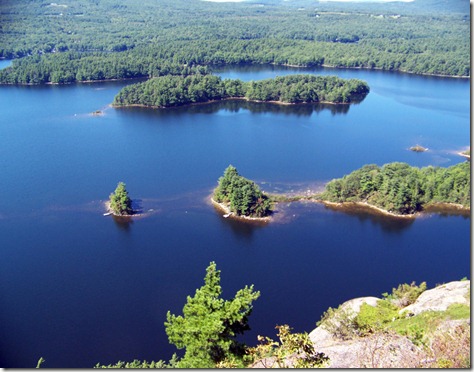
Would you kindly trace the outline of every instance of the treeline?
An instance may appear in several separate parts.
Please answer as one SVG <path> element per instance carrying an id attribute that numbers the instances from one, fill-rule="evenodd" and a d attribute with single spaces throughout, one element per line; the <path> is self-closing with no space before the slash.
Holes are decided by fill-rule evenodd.
<path id="1" fill-rule="evenodd" d="M 268 216 L 271 212 L 272 205 L 270 200 L 267 195 L 263 194 L 257 185 L 253 182 L 241 176 L 235 167 L 230 165 L 226 169 L 223 176 L 219 178 L 218 185 L 214 191 L 213 198 L 217 203 L 222 203 L 228 205 L 231 212 L 239 216 L 260 217 Z"/>
<path id="2" fill-rule="evenodd" d="M 370 89 L 365 82 L 355 79 L 346 80 L 333 76 L 293 75 L 258 81 L 243 82 L 237 79 L 222 79 L 218 76 L 197 74 L 189 76 L 165 76 L 134 84 L 125 87 L 115 96 L 113 104 L 117 106 L 140 105 L 155 107 L 168 107 L 228 98 L 243 98 L 254 101 L 275 101 L 287 103 L 300 103 L 323 102 L 346 103 L 362 100 L 368 93 Z"/>
<path id="3" fill-rule="evenodd" d="M 376 165 L 367 165 L 341 178 L 330 181 L 326 186 L 325 190 L 320 197 L 324 200 L 335 202 L 365 202 L 397 214 L 412 214 L 423 209 L 426 205 L 438 203 L 448 203 L 459 204 L 465 207 L 470 207 L 470 162 L 465 162 L 446 168 L 430 166 L 421 168 L 412 167 L 404 163 L 394 162 L 380 167 Z"/>
<path id="4" fill-rule="evenodd" d="M 37 84 L 48 82 L 63 83 L 78 81 L 157 76 L 157 72 L 170 66 L 218 66 L 226 64 L 250 63 L 307 66 L 329 65 L 339 67 L 353 67 L 456 76 L 470 76 L 469 6 L 465 6 L 465 12 L 435 12 L 421 6 L 415 9 L 413 4 L 375 6 L 347 4 L 342 7 L 333 3 L 318 3 L 317 7 L 301 7 L 292 2 L 264 1 L 260 4 L 249 2 L 227 4 L 201 1 L 168 0 L 119 3 L 115 0 L 83 2 L 65 0 L 60 3 L 43 3 L 34 1 L 0 2 L 0 58 L 25 58 L 0 74 L 0 83 Z M 463 9 L 458 0 L 458 10 Z"/>
<path id="5" fill-rule="evenodd" d="M 470 76 L 469 60 L 462 52 L 449 55 L 439 53 L 427 46 L 423 47 L 401 46 L 399 42 L 388 40 L 368 44 L 362 41 L 354 44 L 292 40 L 258 39 L 253 40 L 183 41 L 169 42 L 146 48 L 138 47 L 134 49 L 115 53 L 93 52 L 69 52 L 30 56 L 14 61 L 13 66 L 0 71 L 0 84 L 29 84 L 62 83 L 161 76 L 168 73 L 177 74 L 186 74 L 188 69 L 196 69 L 206 71 L 205 67 L 242 64 L 269 64 L 308 67 L 331 66 L 345 68 L 361 68 L 454 76 Z"/>
<path id="6" fill-rule="evenodd" d="M 115 53 L 109 56 L 99 53 L 88 53 L 67 52 L 59 54 L 39 55 L 13 61 L 13 66 L 0 71 L 0 82 L 7 84 L 41 84 L 50 83 L 57 84 L 118 79 L 141 78 L 155 77 L 166 75 L 188 75 L 197 73 L 206 74 L 208 69 L 204 66 L 189 66 L 164 60 L 157 60 L 151 56 L 142 56 L 138 57 L 131 53 Z"/>

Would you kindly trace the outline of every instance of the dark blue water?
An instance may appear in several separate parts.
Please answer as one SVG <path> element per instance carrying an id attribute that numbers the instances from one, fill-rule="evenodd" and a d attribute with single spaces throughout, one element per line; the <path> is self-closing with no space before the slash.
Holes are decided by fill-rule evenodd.
<path id="1" fill-rule="evenodd" d="M 179 314 L 188 296 L 201 286 L 207 265 L 213 260 L 222 271 L 223 297 L 231 297 L 246 284 L 254 284 L 262 293 L 249 320 L 252 328 L 244 341 L 255 344 L 257 333 L 275 337 L 274 325 L 288 323 L 298 331 L 311 331 L 325 309 L 357 296 L 379 295 L 402 282 L 427 281 L 429 286 L 470 276 L 470 217 L 431 215 L 412 221 L 398 221 L 368 214 L 335 212 L 315 204 L 281 205 L 275 222 L 265 226 L 246 224 L 222 218 L 206 200 L 226 166 L 233 163 L 244 176 L 258 181 L 265 190 L 297 191 L 318 189 L 326 180 L 341 176 L 365 164 L 404 161 L 416 166 L 435 165 L 449 166 L 465 160 L 454 153 L 469 145 L 469 80 L 434 78 L 356 70 L 316 70 L 312 72 L 366 79 L 372 91 L 361 104 L 350 106 L 275 106 L 230 102 L 168 110 L 112 109 L 107 106 L 125 82 L 38 87 L 0 87 L 0 175 L 0 252 L 0 366 L 5 367 L 34 367 L 41 356 L 47 360 L 43 367 L 83 367 L 134 359 L 169 359 L 176 348 L 168 343 L 163 324 L 168 310 Z M 125 182 L 132 197 L 150 215 L 126 223 L 102 216 L 104 202 L 120 180 Z M 253 80 L 290 73 L 296 70 L 267 68 L 258 70 L 229 70 L 219 72 L 222 76 Z M 406 149 L 417 143 L 430 149 L 420 155 Z M 90 112 L 103 109 L 104 116 L 90 116 Z"/>

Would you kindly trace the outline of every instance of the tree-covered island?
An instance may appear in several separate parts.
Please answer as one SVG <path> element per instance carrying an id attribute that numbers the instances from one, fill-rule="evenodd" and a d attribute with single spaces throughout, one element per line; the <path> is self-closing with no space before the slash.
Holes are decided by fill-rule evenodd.
<path id="1" fill-rule="evenodd" d="M 125 183 L 119 182 L 114 192 L 110 194 L 108 203 L 108 208 L 109 212 L 116 216 L 129 216 L 133 215 L 132 202 L 127 192 Z"/>
<path id="2" fill-rule="evenodd" d="M 470 209 L 470 190 L 471 182 L 469 162 L 465 162 L 446 168 L 429 166 L 422 168 L 412 167 L 405 163 L 393 162 L 380 167 L 376 165 L 367 165 L 339 179 L 334 179 L 327 184 L 323 193 L 317 197 L 320 201 L 339 203 L 355 202 L 378 208 L 395 215 L 412 215 L 430 206 L 438 204 L 445 204 L 463 209 Z"/>
<path id="3" fill-rule="evenodd" d="M 226 169 L 223 176 L 219 178 L 218 185 L 213 194 L 212 200 L 220 206 L 226 211 L 237 216 L 241 217 L 258 219 L 267 217 L 271 214 L 272 204 L 268 196 L 264 194 L 254 182 L 240 176 L 236 168 L 230 165 Z"/>
<path id="4" fill-rule="evenodd" d="M 243 82 L 237 79 L 221 79 L 219 76 L 196 74 L 188 76 L 164 76 L 151 79 L 147 81 L 126 86 L 118 93 L 113 102 L 114 106 L 126 106 L 137 105 L 149 107 L 168 107 L 207 102 L 217 100 L 237 98 L 261 102 L 288 103 L 348 103 L 361 101 L 369 92 L 369 86 L 363 81 L 356 79 L 343 79 L 333 76 L 293 75 L 258 81 Z"/>
<path id="5" fill-rule="evenodd" d="M 374 164 L 366 165 L 341 178 L 332 180 L 326 184 L 323 192 L 312 194 L 289 196 L 282 194 L 263 194 L 255 183 L 239 175 L 237 171 L 233 166 L 229 166 L 219 180 L 219 185 L 214 191 L 212 199 L 217 204 L 238 216 L 255 217 L 264 217 L 270 215 L 275 206 L 279 203 L 295 202 L 305 200 L 322 203 L 328 205 L 344 207 L 355 204 L 378 210 L 382 213 L 396 217 L 414 217 L 416 214 L 430 209 L 453 210 L 470 210 L 471 181 L 470 172 L 470 162 L 464 162 L 447 168 L 430 166 L 422 168 L 413 167 L 405 163 L 393 162 L 380 167 Z"/>

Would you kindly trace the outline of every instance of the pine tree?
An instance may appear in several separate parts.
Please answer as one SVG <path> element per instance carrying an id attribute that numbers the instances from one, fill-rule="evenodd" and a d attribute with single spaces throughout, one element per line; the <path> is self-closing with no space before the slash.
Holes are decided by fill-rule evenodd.
<path id="1" fill-rule="evenodd" d="M 110 204 L 110 210 L 116 215 L 122 216 L 131 215 L 133 212 L 131 205 L 131 200 L 126 189 L 125 183 L 119 182 L 116 189 L 114 193 L 110 194 L 109 200 Z"/>
<path id="2" fill-rule="evenodd" d="M 185 354 L 178 364 L 178 368 L 210 368 L 215 367 L 217 363 L 226 360 L 242 361 L 244 353 L 244 346 L 235 340 L 235 336 L 249 329 L 248 318 L 252 311 L 252 302 L 260 296 L 260 291 L 253 291 L 253 286 L 246 286 L 237 292 L 234 298 L 230 300 L 225 300 L 220 297 L 222 292 L 220 284 L 220 271 L 216 269 L 216 263 L 212 261 L 206 270 L 205 283 L 201 288 L 197 289 L 194 297 L 188 296 L 183 309 L 183 315 L 175 316 L 168 311 L 165 326 L 169 341 L 180 349 L 185 349 Z"/>

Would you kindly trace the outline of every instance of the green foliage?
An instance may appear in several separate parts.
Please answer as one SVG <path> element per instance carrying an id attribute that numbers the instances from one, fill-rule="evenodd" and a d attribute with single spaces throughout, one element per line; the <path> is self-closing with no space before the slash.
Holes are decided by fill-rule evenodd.
<path id="1" fill-rule="evenodd" d="M 322 327 L 335 337 L 342 340 L 348 340 L 353 338 L 358 335 L 357 329 L 355 321 L 356 313 L 349 308 L 345 308 L 340 305 L 337 309 L 329 307 L 327 311 L 322 314 L 321 320 L 315 324 Z"/>
<path id="2" fill-rule="evenodd" d="M 226 98 L 244 98 L 254 101 L 271 101 L 289 103 L 331 102 L 342 103 L 356 102 L 364 98 L 369 93 L 369 88 L 366 83 L 356 79 L 346 80 L 333 76 L 292 75 L 259 81 L 253 81 L 246 83 L 239 80 L 221 79 L 219 76 L 196 74 L 189 76 L 164 76 L 151 79 L 145 82 L 130 85 L 123 88 L 114 99 L 114 106 L 140 105 L 156 107 L 166 107 L 225 99 Z"/>
<path id="3" fill-rule="evenodd" d="M 333 180 L 327 184 L 325 190 L 320 197 L 331 202 L 366 202 L 394 213 L 401 214 L 411 214 L 421 210 L 424 205 L 435 203 L 450 203 L 459 204 L 465 207 L 470 207 L 470 167 L 468 162 L 461 163 L 448 168 L 434 167 L 416 168 L 404 163 L 393 162 L 385 165 L 381 168 L 375 165 L 367 165 L 340 179 Z"/>
<path id="4" fill-rule="evenodd" d="M 131 215 L 133 212 L 131 205 L 131 200 L 126 189 L 126 185 L 122 182 L 119 182 L 116 189 L 114 193 L 110 194 L 109 200 L 110 204 L 110 210 L 116 215 L 123 216 L 127 215 Z"/>
<path id="5" fill-rule="evenodd" d="M 380 300 L 375 307 L 364 303 L 361 306 L 359 312 L 354 319 L 354 323 L 359 335 L 364 335 L 383 330 L 387 324 L 393 321 L 399 317 L 398 312 L 398 308 L 389 302 L 384 300 Z"/>
<path id="6" fill-rule="evenodd" d="M 387 324 L 399 318 L 398 312 L 398 308 L 385 300 L 380 300 L 375 307 L 363 302 L 357 314 L 348 307 L 340 306 L 336 309 L 330 307 L 323 315 L 317 325 L 322 327 L 335 337 L 342 340 L 349 340 L 353 338 L 363 336 L 380 331 L 386 328 Z"/>
<path id="7" fill-rule="evenodd" d="M 167 363 L 161 360 L 156 362 L 155 361 L 147 362 L 146 360 L 142 361 L 138 360 L 133 360 L 132 362 L 128 362 L 118 361 L 117 363 L 113 364 L 106 365 L 102 365 L 98 363 L 94 368 L 109 368 L 144 369 L 155 369 L 172 368 L 176 368 L 178 359 L 176 354 L 173 354 L 171 360 Z"/>
<path id="8" fill-rule="evenodd" d="M 36 368 L 41 368 L 41 366 L 45 361 L 46 360 L 42 357 L 41 356 L 39 360 L 38 360 Z"/>
<path id="9" fill-rule="evenodd" d="M 238 215 L 257 217 L 263 217 L 271 214 L 271 202 L 267 195 L 263 194 L 255 183 L 239 175 L 235 167 L 230 165 L 226 169 L 223 176 L 219 178 L 218 186 L 214 191 L 213 199 L 219 203 L 229 204 L 230 210 Z"/>
<path id="10" fill-rule="evenodd" d="M 79 81 L 159 76 L 170 74 L 183 74 L 176 71 L 201 66 L 217 66 L 246 63 L 306 66 L 328 66 L 406 71 L 416 73 L 470 76 L 469 5 L 465 4 L 438 10 L 440 1 L 417 1 L 412 4 L 386 4 L 382 6 L 357 4 L 318 3 L 317 9 L 304 5 L 302 9 L 297 9 L 298 0 L 291 3 L 275 1 L 258 8 L 251 3 L 232 4 L 179 0 L 147 0 L 126 3 L 110 0 L 83 2 L 64 0 L 60 4 L 29 1 L 0 1 L 0 58 L 23 58 L 0 72 L 0 82 L 18 84 L 65 83 Z"/>
<path id="11" fill-rule="evenodd" d="M 225 300 L 220 297 L 222 292 L 220 284 L 220 271 L 216 269 L 216 264 L 212 261 L 206 270 L 205 283 L 201 288 L 197 289 L 194 297 L 188 296 L 187 301 L 183 309 L 183 315 L 176 316 L 168 312 L 165 327 L 170 342 L 180 349 L 185 349 L 185 355 L 176 366 L 180 368 L 210 368 L 215 367 L 217 363 L 227 360 L 233 360 L 243 364 L 244 346 L 237 342 L 235 336 L 249 329 L 248 318 L 252 311 L 252 302 L 260 296 L 259 291 L 254 291 L 253 286 L 246 286 L 237 292 L 233 300 Z"/>
<path id="12" fill-rule="evenodd" d="M 427 286 L 426 282 L 422 282 L 418 287 L 414 281 L 410 284 L 401 284 L 396 288 L 392 288 L 392 294 L 383 293 L 383 296 L 392 303 L 401 308 L 408 306 L 414 303 L 419 296 L 426 290 Z"/>
<path id="13" fill-rule="evenodd" d="M 451 319 L 455 320 L 460 319 L 469 319 L 471 314 L 470 311 L 470 306 L 463 304 L 453 304 L 448 307 L 448 308 L 445 313 L 445 315 Z"/>
<path id="14" fill-rule="evenodd" d="M 316 353 L 314 346 L 307 333 L 291 333 L 291 329 L 288 325 L 276 326 L 280 343 L 273 341 L 270 337 L 257 336 L 260 344 L 255 347 L 248 349 L 248 352 L 256 366 L 260 366 L 272 368 L 285 368 L 290 365 L 294 368 L 321 368 L 325 366 L 330 359 L 322 353 Z"/>

